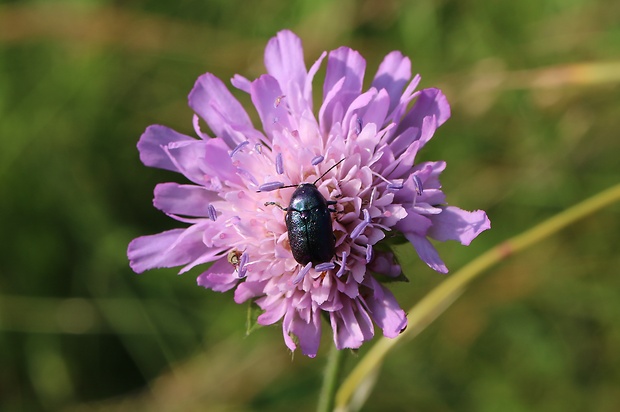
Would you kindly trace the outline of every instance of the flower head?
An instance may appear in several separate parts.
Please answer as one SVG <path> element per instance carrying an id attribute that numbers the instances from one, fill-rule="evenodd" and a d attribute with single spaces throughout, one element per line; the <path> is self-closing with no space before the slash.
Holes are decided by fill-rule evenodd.
<path id="1" fill-rule="evenodd" d="M 236 74 L 231 85 L 249 94 L 262 123 L 262 130 L 256 129 L 243 107 L 220 80 L 210 73 L 200 76 L 189 96 L 189 106 L 195 111 L 194 126 L 199 140 L 158 125 L 148 127 L 137 145 L 144 165 L 180 172 L 191 184 L 163 183 L 155 188 L 154 206 L 189 226 L 135 239 L 127 247 L 131 268 L 139 273 L 152 268 L 182 266 L 181 273 L 206 262 L 214 262 L 198 278 L 198 285 L 221 292 L 235 288 L 234 298 L 237 304 L 251 299 L 264 311 L 257 319 L 262 326 L 282 321 L 284 341 L 292 351 L 299 345 L 303 353 L 312 357 L 317 353 L 321 331 L 321 313 L 329 319 L 337 348 L 357 348 L 374 335 L 374 322 L 387 337 L 396 337 L 407 325 L 406 316 L 390 291 L 373 277 L 372 272 L 395 278 L 401 276 L 401 269 L 391 252 L 376 248 L 377 243 L 394 233 L 402 233 L 412 244 L 423 262 L 442 274 L 448 271 L 429 239 L 457 240 L 466 245 L 491 224 L 483 211 L 469 212 L 447 205 L 438 178 L 445 167 L 444 161 L 415 163 L 416 155 L 451 114 L 445 96 L 437 89 L 416 90 L 420 76 L 411 77 L 411 61 L 395 50 L 384 58 L 368 90 L 363 91 L 365 61 L 357 51 L 343 47 L 324 54 L 307 70 L 300 39 L 290 31 L 282 31 L 269 41 L 265 53 L 266 74 L 252 81 Z M 327 203 L 319 208 L 331 218 L 331 225 L 311 229 L 307 220 L 287 228 L 286 215 L 300 212 L 290 201 L 299 184 L 312 183 Z M 313 110 L 312 81 L 326 56 L 327 64 L 322 100 L 317 117 Z M 303 243 L 308 230 L 316 230 L 327 242 L 320 243 L 327 253 L 313 253 L 318 244 Z M 319 257 L 306 259 L 295 254 L 301 241 L 301 250 Z M 215 138 L 200 130 L 200 118 L 207 124 Z"/>

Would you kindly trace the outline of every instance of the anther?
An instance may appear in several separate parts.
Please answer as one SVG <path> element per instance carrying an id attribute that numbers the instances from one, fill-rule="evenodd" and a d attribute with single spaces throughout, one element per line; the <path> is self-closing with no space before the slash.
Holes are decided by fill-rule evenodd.
<path id="1" fill-rule="evenodd" d="M 416 175 L 412 175 L 412 179 L 414 184 L 414 186 L 418 195 L 422 195 L 424 189 L 423 186 L 422 182 L 418 176 Z"/>
<path id="2" fill-rule="evenodd" d="M 298 284 L 305 276 L 308 273 L 312 266 L 312 262 L 308 262 L 299 272 L 293 281 L 293 284 Z"/>
<path id="3" fill-rule="evenodd" d="M 321 263 L 316 265 L 314 269 L 316 270 L 314 271 L 320 272 L 325 271 L 332 270 L 335 268 L 335 264 L 332 262 L 324 262 L 326 263 Z"/>
<path id="4" fill-rule="evenodd" d="M 282 153 L 278 153 L 276 156 L 276 163 L 275 161 L 276 172 L 281 175 L 284 173 L 283 166 L 283 160 Z"/>
<path id="5" fill-rule="evenodd" d="M 324 161 L 324 156 L 318 155 L 313 158 L 311 162 L 312 165 L 315 166 L 319 164 Z"/>
<path id="6" fill-rule="evenodd" d="M 249 144 L 249 141 L 247 140 L 239 144 L 231 151 L 230 156 L 231 158 L 239 151 L 245 146 Z"/>
<path id="7" fill-rule="evenodd" d="M 356 123 L 356 134 L 358 134 L 359 135 L 362 131 L 363 122 L 362 119 L 358 117 Z"/>
<path id="8" fill-rule="evenodd" d="M 403 184 L 402 179 L 398 179 L 388 184 L 386 188 L 389 190 L 398 190 L 403 188 Z"/>
<path id="9" fill-rule="evenodd" d="M 208 216 L 212 221 L 216 221 L 217 217 L 217 212 L 215 208 L 212 204 L 209 204 L 207 210 Z"/>
<path id="10" fill-rule="evenodd" d="M 361 235 L 369 224 L 368 222 L 364 221 L 362 221 L 354 228 L 350 235 L 351 239 L 355 240 L 355 239 Z"/>
<path id="11" fill-rule="evenodd" d="M 267 192 L 271 191 L 276 190 L 284 186 L 284 182 L 274 181 L 276 182 L 271 182 L 265 183 L 259 186 L 258 191 L 261 192 Z"/>
<path id="12" fill-rule="evenodd" d="M 337 277 L 341 277 L 346 269 L 346 263 L 347 257 L 348 255 L 346 251 L 342 253 L 340 268 L 336 274 Z"/>
<path id="13" fill-rule="evenodd" d="M 248 264 L 249 260 L 249 256 L 245 251 L 241 256 L 240 261 L 239 259 L 238 276 L 239 278 L 243 278 L 245 277 L 247 272 L 247 268 L 245 266 Z"/>

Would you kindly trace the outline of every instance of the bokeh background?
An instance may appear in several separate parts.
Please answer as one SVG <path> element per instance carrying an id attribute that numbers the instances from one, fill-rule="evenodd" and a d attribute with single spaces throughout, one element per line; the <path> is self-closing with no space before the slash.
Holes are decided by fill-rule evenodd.
<path id="1" fill-rule="evenodd" d="M 141 166 L 135 144 L 147 125 L 159 123 L 193 135 L 186 97 L 198 75 L 210 71 L 227 81 L 235 72 L 253 78 L 264 72 L 262 58 L 265 42 L 281 28 L 294 29 L 303 39 L 308 65 L 323 51 L 346 45 L 359 50 L 368 61 L 368 81 L 384 55 L 397 48 L 410 57 L 424 87 L 441 86 L 452 105 L 452 116 L 418 158 L 449 162 L 442 181 L 451 204 L 488 211 L 493 227 L 467 248 L 451 243 L 437 245 L 452 272 L 502 240 L 615 183 L 620 179 L 620 2 L 599 0 L 443 1 L 325 1 L 74 0 L 70 1 L 2 1 L 0 14 L 0 411 L 271 411 L 313 411 L 329 344 L 327 332 L 316 360 L 286 351 L 279 326 L 262 328 L 246 336 L 247 307 L 234 304 L 231 293 L 221 294 L 196 287 L 197 270 L 178 277 L 175 270 L 155 270 L 139 276 L 130 271 L 125 254 L 127 243 L 134 237 L 173 228 L 178 224 L 151 207 L 152 189 L 160 181 L 184 181 L 178 175 Z M 620 411 L 620 207 L 616 205 L 582 221 L 495 268 L 478 281 L 422 335 L 390 353 L 364 411 Z M 415 259 L 409 245 L 397 249 L 410 282 L 390 287 L 406 309 L 445 278 Z M 347 370 L 366 352 L 371 342 L 347 360 Z"/>

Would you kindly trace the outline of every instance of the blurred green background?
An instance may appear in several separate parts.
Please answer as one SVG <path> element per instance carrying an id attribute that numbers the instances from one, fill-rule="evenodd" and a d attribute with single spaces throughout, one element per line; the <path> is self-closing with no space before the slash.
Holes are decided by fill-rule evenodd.
<path id="1" fill-rule="evenodd" d="M 397 48 L 410 57 L 424 87 L 441 86 L 451 103 L 453 115 L 418 158 L 449 162 L 442 180 L 449 202 L 467 209 L 486 209 L 494 226 L 467 248 L 451 243 L 437 246 L 452 271 L 504 239 L 619 181 L 620 175 L 620 2 L 596 0 L 445 1 L 254 1 L 76 0 L 72 1 L 3 1 L 0 5 L 0 401 L 1 411 L 136 411 L 313 411 L 331 335 L 326 324 L 320 353 L 314 360 L 286 351 L 279 326 L 263 328 L 245 337 L 246 307 L 234 304 L 231 293 L 219 294 L 195 286 L 196 271 L 177 277 L 175 270 L 155 270 L 139 276 L 130 271 L 125 254 L 127 243 L 134 237 L 177 227 L 177 223 L 151 207 L 152 189 L 160 181 L 183 181 L 179 175 L 142 166 L 135 146 L 142 131 L 152 123 L 164 124 L 189 135 L 193 133 L 186 97 L 197 77 L 208 70 L 227 81 L 235 72 L 253 78 L 264 72 L 262 58 L 265 42 L 281 28 L 292 28 L 303 40 L 308 65 L 323 51 L 346 45 L 359 50 L 368 61 L 368 81 L 384 55 Z M 419 338 L 391 352 L 364 411 L 620 411 L 620 207 L 616 205 L 586 219 L 501 265 L 477 282 Z M 411 257 L 412 247 L 398 249 L 410 283 L 391 285 L 403 307 L 408 308 L 445 278 Z M 356 364 L 355 356 L 348 356 L 347 369 Z"/>

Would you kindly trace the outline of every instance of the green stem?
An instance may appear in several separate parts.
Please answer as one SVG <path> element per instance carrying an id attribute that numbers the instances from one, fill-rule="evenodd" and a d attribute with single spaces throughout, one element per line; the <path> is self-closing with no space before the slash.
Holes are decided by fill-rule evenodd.
<path id="1" fill-rule="evenodd" d="M 354 392 L 370 373 L 377 369 L 387 354 L 397 343 L 406 339 L 412 339 L 449 307 L 452 302 L 458 298 L 468 284 L 490 267 L 511 255 L 520 251 L 546 238 L 578 220 L 608 205 L 620 200 L 620 183 L 556 215 L 526 231 L 501 243 L 472 261 L 443 282 L 429 293 L 408 311 L 409 324 L 406 330 L 396 338 L 392 339 L 381 338 L 360 361 L 343 382 L 336 395 L 336 408 L 345 410 Z"/>
<path id="2" fill-rule="evenodd" d="M 344 350 L 338 350 L 334 344 L 331 349 L 328 358 L 324 374 L 324 378 L 318 403 L 317 412 L 329 412 L 333 411 L 336 391 L 344 359 Z"/>

